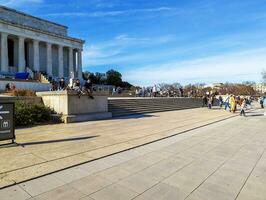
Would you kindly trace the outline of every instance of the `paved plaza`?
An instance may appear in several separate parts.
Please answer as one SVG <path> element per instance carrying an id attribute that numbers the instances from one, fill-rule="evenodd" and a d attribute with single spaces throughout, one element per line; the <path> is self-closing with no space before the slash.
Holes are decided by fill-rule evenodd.
<path id="1" fill-rule="evenodd" d="M 102 121 L 91 122 L 71 124 L 66 125 L 64 124 L 41 126 L 16 130 L 18 146 L 12 146 L 8 147 L 4 146 L 0 147 L 0 153 L 1 159 L 5 161 L 0 163 L 0 188 L 54 172 L 69 167 L 96 159 L 153 141 L 176 134 L 233 116 L 230 113 L 220 110 L 194 109 L 135 116 Z"/>
<path id="2" fill-rule="evenodd" d="M 0 190 L 0 199 L 9 200 L 42 199 L 52 199 L 73 200 L 77 199 L 90 200 L 125 200 L 129 199 L 144 200 L 150 199 L 154 200 L 161 199 L 169 200 L 173 199 L 208 200 L 240 199 L 245 200 L 266 199 L 266 155 L 265 151 L 266 145 L 266 120 L 261 111 L 253 111 L 246 117 L 235 117 L 177 135 L 94 161 L 61 171 L 10 187 Z M 159 114 L 154 119 L 178 115 L 179 111 Z M 99 124 L 107 125 L 110 121 L 90 123 L 95 126 Z M 135 121 L 141 123 L 138 119 L 127 119 L 127 123 Z M 163 125 L 156 122 L 154 126 L 163 128 Z M 76 126 L 77 131 L 82 128 L 82 123 Z M 140 119 L 144 122 L 153 118 Z M 188 114 L 188 111 L 182 111 L 182 115 Z M 123 120 L 117 120 L 117 124 L 121 124 Z M 121 131 L 122 127 L 115 130 Z M 168 120 L 169 126 L 172 121 Z M 200 109 L 196 110 L 206 112 Z"/>

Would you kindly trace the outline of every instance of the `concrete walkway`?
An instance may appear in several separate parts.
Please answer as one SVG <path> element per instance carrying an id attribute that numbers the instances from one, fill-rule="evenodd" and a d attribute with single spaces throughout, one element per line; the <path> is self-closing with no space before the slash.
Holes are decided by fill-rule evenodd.
<path id="1" fill-rule="evenodd" d="M 54 172 L 63 169 L 83 163 L 147 143 L 201 126 L 234 116 L 222 110 L 210 110 L 206 109 L 194 109 L 135 116 L 109 120 L 64 125 L 64 124 L 41 126 L 30 128 L 16 130 L 18 146 L 0 146 L 0 155 L 2 162 L 0 162 L 0 188 L 4 187 Z"/>
<path id="2" fill-rule="evenodd" d="M 39 199 L 68 200 L 82 199 L 87 200 L 123 200 L 132 199 L 141 200 L 156 199 L 175 200 L 183 199 L 196 200 L 217 200 L 232 199 L 247 200 L 266 199 L 266 155 L 265 151 L 266 145 L 266 118 L 258 111 L 253 113 L 249 113 L 249 117 L 236 117 L 197 129 L 124 152 L 58 172 L 8 188 L 0 190 L 0 199 L 11 200 Z"/>

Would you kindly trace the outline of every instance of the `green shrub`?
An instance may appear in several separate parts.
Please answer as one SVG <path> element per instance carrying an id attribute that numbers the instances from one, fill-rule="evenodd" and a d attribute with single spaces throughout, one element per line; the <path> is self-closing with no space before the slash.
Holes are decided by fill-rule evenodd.
<path id="1" fill-rule="evenodd" d="M 36 92 L 32 90 L 14 90 L 11 92 L 11 96 L 15 96 L 19 97 L 20 96 L 30 96 L 31 97 L 36 96 Z"/>
<path id="2" fill-rule="evenodd" d="M 51 115 L 53 111 L 49 108 L 43 105 L 37 104 L 35 104 L 19 101 L 15 103 L 15 125 L 18 126 L 22 126 L 33 125 L 35 124 L 49 122 L 51 119 Z"/>

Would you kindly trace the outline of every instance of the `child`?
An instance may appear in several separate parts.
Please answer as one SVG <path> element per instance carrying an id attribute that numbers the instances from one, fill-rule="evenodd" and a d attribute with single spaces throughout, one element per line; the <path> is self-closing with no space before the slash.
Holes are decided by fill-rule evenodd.
<path id="1" fill-rule="evenodd" d="M 246 100 L 247 99 L 243 99 L 241 102 L 241 103 L 240 107 L 241 105 L 240 116 L 244 115 L 242 116 L 247 116 L 245 114 Z"/>

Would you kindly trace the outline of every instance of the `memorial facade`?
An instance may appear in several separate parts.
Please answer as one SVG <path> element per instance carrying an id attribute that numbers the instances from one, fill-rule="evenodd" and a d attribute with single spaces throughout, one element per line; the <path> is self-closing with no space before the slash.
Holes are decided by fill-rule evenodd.
<path id="1" fill-rule="evenodd" d="M 68 27 L 29 15 L 6 7 L 0 6 L 0 42 L 1 46 L 0 53 L 0 65 L 2 73 L 9 73 L 24 72 L 29 70 L 42 73 L 54 78 L 59 77 L 69 77 L 70 73 L 74 73 L 75 77 L 80 78 L 82 77 L 82 52 L 84 40 L 79 39 L 68 36 Z"/>

